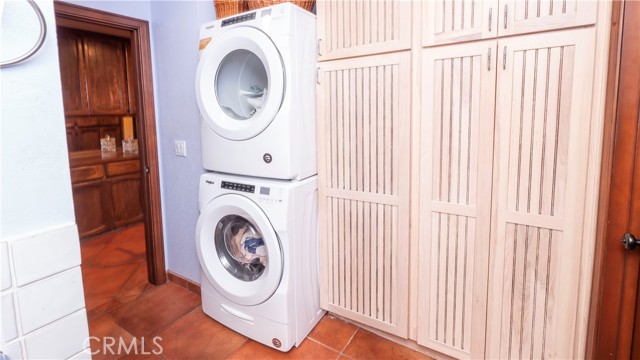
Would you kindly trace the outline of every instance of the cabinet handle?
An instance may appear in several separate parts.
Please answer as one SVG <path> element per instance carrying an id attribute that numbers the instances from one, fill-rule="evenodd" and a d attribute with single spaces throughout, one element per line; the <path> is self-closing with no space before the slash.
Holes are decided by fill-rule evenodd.
<path id="1" fill-rule="evenodd" d="M 316 83 L 319 84 L 320 84 L 320 80 L 319 75 L 320 70 L 319 66 L 316 70 Z"/>
<path id="2" fill-rule="evenodd" d="M 492 30 L 492 8 L 489 9 L 488 23 L 489 21 L 488 27 L 488 31 L 491 32 Z"/>
<path id="3" fill-rule="evenodd" d="M 317 55 L 320 56 L 321 56 L 320 45 L 320 43 L 322 39 L 318 39 L 317 42 Z"/>
<path id="4" fill-rule="evenodd" d="M 491 71 L 491 52 L 492 54 L 491 48 L 488 48 L 488 53 L 487 70 L 490 71 Z"/>
<path id="5" fill-rule="evenodd" d="M 504 29 L 508 28 L 507 27 L 508 11 L 508 4 L 505 4 L 504 9 L 504 19 L 503 17 Z"/>
<path id="6" fill-rule="evenodd" d="M 503 70 L 506 70 L 506 64 L 507 50 L 507 46 L 504 46 L 503 51 L 503 56 L 502 61 L 503 59 Z"/>

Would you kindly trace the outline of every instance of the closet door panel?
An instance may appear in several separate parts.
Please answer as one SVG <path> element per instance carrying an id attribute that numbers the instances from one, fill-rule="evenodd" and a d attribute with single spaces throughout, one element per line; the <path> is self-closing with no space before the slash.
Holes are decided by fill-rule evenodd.
<path id="1" fill-rule="evenodd" d="M 495 229 L 491 244 L 492 264 L 490 271 L 490 288 L 487 345 L 489 358 L 574 358 L 573 344 L 585 342 L 574 338 L 576 323 L 580 274 L 586 271 L 581 248 L 594 246 L 591 242 L 585 243 L 582 236 L 590 126 L 590 103 L 592 88 L 594 29 L 580 29 L 499 40 L 499 48 L 506 56 L 500 59 L 498 74 L 498 101 L 495 162 L 497 166 L 495 181 Z"/>
<path id="2" fill-rule="evenodd" d="M 484 41 L 459 45 L 452 45 L 423 50 L 423 107 L 421 165 L 420 237 L 418 247 L 420 261 L 419 268 L 418 343 L 457 358 L 482 358 L 484 354 L 484 333 L 487 293 L 493 144 L 496 73 L 496 41 Z"/>
<path id="3" fill-rule="evenodd" d="M 407 51 L 396 53 L 320 63 L 318 78 L 318 123 L 321 268 L 321 303 L 324 309 L 402 337 L 407 335 L 409 220 L 409 167 L 410 55 Z"/>
<path id="4" fill-rule="evenodd" d="M 318 56 L 319 61 L 375 54 L 408 49 L 411 47 L 411 10 L 413 5 L 411 1 L 399 0 L 328 0 L 317 2 Z"/>
<path id="5" fill-rule="evenodd" d="M 497 25 L 498 5 L 498 1 L 489 1 L 461 0 L 459 1 L 449 0 L 443 1 L 428 1 L 424 4 L 422 17 L 424 20 L 422 26 L 423 31 L 422 46 L 430 46 L 484 39 L 496 37 L 497 33 Z"/>
<path id="6" fill-rule="evenodd" d="M 570 0 L 510 0 L 508 1 L 500 1 L 500 13 L 498 17 L 498 36 L 504 36 L 554 30 L 587 25 L 595 24 L 596 20 L 598 1 Z"/>

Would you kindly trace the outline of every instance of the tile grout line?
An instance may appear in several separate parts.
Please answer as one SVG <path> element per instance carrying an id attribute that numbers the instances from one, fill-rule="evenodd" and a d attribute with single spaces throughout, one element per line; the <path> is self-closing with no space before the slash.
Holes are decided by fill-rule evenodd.
<path id="1" fill-rule="evenodd" d="M 339 356 L 343 355 L 348 357 L 351 358 L 348 355 L 344 354 L 344 352 L 355 336 L 356 334 L 360 329 L 358 326 L 352 335 L 349 340 L 340 353 Z"/>

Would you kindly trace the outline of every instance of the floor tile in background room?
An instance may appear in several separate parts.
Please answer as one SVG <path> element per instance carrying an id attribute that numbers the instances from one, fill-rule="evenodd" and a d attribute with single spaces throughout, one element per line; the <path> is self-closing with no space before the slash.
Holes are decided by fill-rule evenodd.
<path id="1" fill-rule="evenodd" d="M 123 351 L 118 355 L 103 352 L 93 355 L 94 359 L 142 360 L 237 359 L 356 359 L 428 359 L 428 357 L 376 335 L 334 316 L 326 315 L 298 348 L 293 348 L 289 353 L 283 353 L 249 339 L 231 330 L 212 319 L 202 312 L 200 297 L 195 293 L 173 283 L 154 286 L 147 282 L 147 275 L 144 244 L 144 229 L 142 225 L 136 225 L 81 242 L 82 266 L 90 334 L 100 339 L 107 337 L 122 338 L 124 345 L 130 345 L 133 338 L 139 341 L 135 351 Z M 153 342 L 154 336 L 160 336 L 161 355 L 152 354 L 154 350 L 160 350 Z M 93 351 L 104 350 L 104 342 L 91 341 Z M 139 343 L 144 336 L 144 347 Z"/>

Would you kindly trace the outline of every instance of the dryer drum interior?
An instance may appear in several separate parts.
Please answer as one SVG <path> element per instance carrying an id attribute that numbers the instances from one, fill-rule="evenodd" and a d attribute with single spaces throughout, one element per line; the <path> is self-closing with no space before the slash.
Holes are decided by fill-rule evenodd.
<path id="1" fill-rule="evenodd" d="M 258 279 L 264 272 L 267 265 L 268 253 L 263 237 L 252 222 L 239 215 L 226 215 L 217 223 L 214 236 L 215 246 L 216 252 L 224 268 L 237 279 L 249 282 Z"/>
<path id="2" fill-rule="evenodd" d="M 238 49 L 227 54 L 221 62 L 216 73 L 215 86 L 215 91 L 218 103 L 225 113 L 229 116 L 237 120 L 245 120 L 249 119 L 261 111 L 268 99 L 268 75 L 264 64 L 256 54 L 246 49 Z"/>

